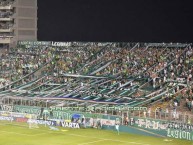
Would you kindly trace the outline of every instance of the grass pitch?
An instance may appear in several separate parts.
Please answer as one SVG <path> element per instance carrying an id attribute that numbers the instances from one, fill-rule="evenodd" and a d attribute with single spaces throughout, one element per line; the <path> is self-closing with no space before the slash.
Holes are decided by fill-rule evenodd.
<path id="1" fill-rule="evenodd" d="M 193 142 L 184 140 L 181 140 L 169 138 L 157 138 L 137 135 L 125 133 L 120 133 L 120 135 L 118 135 L 116 131 L 112 131 L 92 129 L 77 129 L 59 128 L 59 131 L 54 131 L 49 129 L 49 127 L 41 126 L 37 129 L 29 129 L 27 124 L 2 122 L 0 120 L 0 145 L 193 145 Z"/>

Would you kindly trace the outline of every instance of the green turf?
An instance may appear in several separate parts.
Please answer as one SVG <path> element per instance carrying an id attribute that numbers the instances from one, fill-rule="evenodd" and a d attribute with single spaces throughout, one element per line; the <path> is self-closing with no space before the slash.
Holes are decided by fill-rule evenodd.
<path id="1" fill-rule="evenodd" d="M 169 138 L 157 138 L 137 135 L 124 133 L 120 133 L 120 135 L 119 135 L 114 131 L 101 130 L 93 129 L 78 129 L 58 128 L 61 130 L 57 131 L 51 131 L 48 127 L 42 126 L 40 128 L 36 129 L 29 129 L 27 124 L 16 123 L 0 122 L 0 145 L 193 145 L 193 142 L 184 140 L 181 140 Z"/>

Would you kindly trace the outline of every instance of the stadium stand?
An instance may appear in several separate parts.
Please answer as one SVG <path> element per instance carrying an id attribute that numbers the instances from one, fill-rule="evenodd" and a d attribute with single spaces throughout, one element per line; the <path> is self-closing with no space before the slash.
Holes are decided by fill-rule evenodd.
<path id="1" fill-rule="evenodd" d="M 71 106 L 75 105 L 84 106 L 86 102 L 88 106 L 107 105 L 129 106 L 133 107 L 138 106 L 150 106 L 155 109 L 157 107 L 164 109 L 169 108 L 171 109 L 176 108 L 192 110 L 193 102 L 192 90 L 193 90 L 192 76 L 193 72 L 193 50 L 190 44 L 174 44 L 150 43 L 148 44 L 134 43 L 135 44 L 127 43 L 122 44 L 118 43 L 99 43 L 81 43 L 79 44 L 74 42 L 69 46 L 62 47 L 44 46 L 20 46 L 10 49 L 9 53 L 3 54 L 0 60 L 0 97 L 9 96 L 16 104 L 21 103 L 20 99 L 28 100 L 36 98 L 40 98 L 43 100 L 49 100 L 49 105 Z M 159 101 L 160 105 L 153 106 Z"/>

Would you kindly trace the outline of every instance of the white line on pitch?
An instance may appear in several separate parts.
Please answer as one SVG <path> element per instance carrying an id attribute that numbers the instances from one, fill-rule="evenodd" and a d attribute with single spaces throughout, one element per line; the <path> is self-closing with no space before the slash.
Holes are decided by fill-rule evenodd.
<path id="1" fill-rule="evenodd" d="M 47 133 L 42 133 L 31 135 L 26 134 L 22 133 L 13 132 L 7 131 L 3 131 L 1 130 L 0 132 L 3 133 L 9 133 L 21 135 L 28 136 L 36 136 L 45 134 Z"/>
<path id="2" fill-rule="evenodd" d="M 105 139 L 101 140 L 95 141 L 84 143 L 79 144 L 77 145 L 81 145 L 92 144 L 98 142 L 105 141 Z"/>
<path id="3" fill-rule="evenodd" d="M 15 132 L 3 131 L 1 130 L 0 132 L 6 133 L 10 133 L 15 134 L 27 136 L 33 136 L 31 135 L 20 133 Z"/>
<path id="4" fill-rule="evenodd" d="M 107 140 L 117 142 L 128 143 L 132 144 L 145 145 L 149 145 L 151 144 L 147 144 L 135 142 L 130 142 L 118 140 L 108 139 L 104 138 L 90 137 L 91 138 L 103 140 Z M 71 134 L 62 132 L 59 133 L 59 132 L 50 131 L 38 129 L 33 128 L 33 130 L 37 130 L 49 133 L 56 133 L 69 135 L 74 136 L 78 136 L 88 138 L 88 136 L 84 135 L 75 134 Z M 34 135 L 27 135 L 30 136 L 36 136 Z M 21 125 L 15 125 L 19 127 Z M 2 125 L 1 123 L 0 125 Z"/>
<path id="5" fill-rule="evenodd" d="M 89 138 L 101 139 L 101 142 L 103 140 L 104 142 L 104 140 L 116 142 L 125 143 L 135 144 L 142 145 L 149 145 L 151 144 L 147 144 L 135 142 L 130 142 L 118 140 L 109 139 L 103 138 L 91 137 Z M 84 137 L 88 138 L 88 136 L 81 135 L 75 134 L 66 134 L 68 135 L 77 136 Z"/>

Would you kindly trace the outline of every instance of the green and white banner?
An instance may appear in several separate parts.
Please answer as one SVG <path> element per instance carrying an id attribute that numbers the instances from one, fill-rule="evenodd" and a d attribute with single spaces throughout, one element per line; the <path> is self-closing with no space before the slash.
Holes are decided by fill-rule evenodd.
<path id="1" fill-rule="evenodd" d="M 193 142 L 193 125 L 191 124 L 182 123 L 167 121 L 155 119 L 144 118 L 134 117 L 135 118 L 130 118 L 130 126 L 132 126 L 146 130 L 156 134 L 159 134 L 163 136 L 180 139 L 192 140 Z"/>

